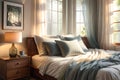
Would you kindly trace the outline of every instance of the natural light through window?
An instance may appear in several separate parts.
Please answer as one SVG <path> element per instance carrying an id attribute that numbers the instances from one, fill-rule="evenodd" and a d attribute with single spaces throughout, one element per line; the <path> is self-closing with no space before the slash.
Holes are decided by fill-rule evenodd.
<path id="1" fill-rule="evenodd" d="M 47 31 L 48 29 L 47 34 L 53 35 L 58 34 L 60 34 L 62 30 L 62 25 L 63 21 L 62 23 L 63 19 L 62 20 L 63 16 L 63 7 L 62 2 L 63 4 L 62 0 L 47 0 Z"/>
<path id="2" fill-rule="evenodd" d="M 84 23 L 83 14 L 82 2 L 81 1 L 83 0 L 76 0 L 76 34 L 80 34 L 82 36 L 86 36 L 86 31 Z"/>
<path id="3" fill-rule="evenodd" d="M 112 4 L 111 5 L 111 17 L 110 15 L 111 19 L 110 17 L 111 21 L 111 26 L 113 34 L 113 38 L 112 36 L 113 39 L 113 41 L 115 44 L 119 44 L 120 42 L 120 3 L 119 6 L 117 1 L 119 0 L 113 0 Z"/>

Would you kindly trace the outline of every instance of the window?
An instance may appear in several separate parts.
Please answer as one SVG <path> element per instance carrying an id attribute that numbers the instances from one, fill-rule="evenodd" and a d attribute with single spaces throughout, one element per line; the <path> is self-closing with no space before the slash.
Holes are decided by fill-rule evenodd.
<path id="1" fill-rule="evenodd" d="M 63 6 L 62 5 L 63 1 L 61 0 L 47 0 L 47 34 L 53 35 L 60 34 L 62 30 L 62 22 L 63 24 L 62 20 L 63 22 L 63 16 L 62 18 L 63 14 Z"/>
<path id="2" fill-rule="evenodd" d="M 120 4 L 119 6 L 117 1 L 119 0 L 113 0 L 112 4 L 111 5 L 111 17 L 110 15 L 111 19 L 110 17 L 111 22 L 112 34 L 113 32 L 112 36 L 113 34 L 112 40 L 113 38 L 113 43 L 117 44 L 120 43 Z"/>
<path id="3" fill-rule="evenodd" d="M 81 1 L 83 0 L 76 0 L 76 34 L 80 34 L 82 36 L 86 36 L 86 31 L 84 23 L 83 13 L 82 2 Z"/>
<path id="4" fill-rule="evenodd" d="M 37 33 L 40 35 L 53 35 L 69 33 L 80 34 L 81 36 L 85 36 L 86 34 L 84 23 L 83 16 L 83 11 L 81 3 L 82 0 L 36 0 L 40 3 L 37 6 L 37 12 L 38 14 L 36 22 L 37 22 Z"/>

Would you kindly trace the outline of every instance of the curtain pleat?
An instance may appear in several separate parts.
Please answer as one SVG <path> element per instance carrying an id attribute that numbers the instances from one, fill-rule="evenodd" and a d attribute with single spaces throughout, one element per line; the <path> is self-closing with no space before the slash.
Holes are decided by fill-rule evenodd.
<path id="1" fill-rule="evenodd" d="M 97 4 L 98 4 L 97 8 L 98 12 L 98 40 L 100 47 L 100 48 L 107 49 L 112 49 L 113 48 L 112 43 L 111 37 L 112 39 L 111 34 L 111 29 L 110 25 L 111 27 L 110 22 L 110 6 L 111 0 L 97 0 Z"/>
<path id="2" fill-rule="evenodd" d="M 92 48 L 99 48 L 97 40 L 97 28 L 98 30 L 97 23 L 97 9 L 96 5 L 97 7 L 96 2 L 97 4 L 96 0 L 83 0 L 83 11 L 84 9 L 83 13 L 85 25 L 87 33 L 87 37 Z"/>
<path id="3" fill-rule="evenodd" d="M 87 36 L 91 46 L 94 48 L 109 49 L 113 49 L 111 37 L 111 33 L 110 20 L 110 6 L 111 0 L 83 0 L 83 7 L 85 11 L 83 12 L 84 16 L 85 25 L 87 30 Z"/>

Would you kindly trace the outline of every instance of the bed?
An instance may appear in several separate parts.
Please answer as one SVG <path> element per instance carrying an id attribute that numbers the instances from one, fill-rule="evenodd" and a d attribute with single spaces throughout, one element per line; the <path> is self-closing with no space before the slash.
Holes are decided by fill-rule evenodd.
<path id="1" fill-rule="evenodd" d="M 33 37 L 27 37 L 26 40 L 27 54 L 27 55 L 31 57 L 30 63 L 31 62 L 32 62 L 32 56 L 39 54 L 38 53 L 37 46 L 36 45 Z M 34 68 L 32 65 L 32 63 L 31 64 L 30 74 L 34 77 L 39 78 L 43 80 L 58 80 L 56 79 L 55 78 L 48 75 L 46 75 L 42 76 L 39 72 L 39 69 Z"/>
<path id="2" fill-rule="evenodd" d="M 35 66 L 39 65 L 38 63 L 34 63 L 36 62 L 40 61 L 38 62 L 40 63 L 41 58 L 45 59 L 46 63 L 48 60 L 48 63 L 50 59 L 51 60 L 51 57 L 47 56 L 40 57 L 38 54 L 37 46 L 36 45 L 33 37 L 28 37 L 27 40 L 27 47 L 28 51 L 27 49 L 28 56 L 31 56 L 31 74 L 34 76 L 36 76 L 43 80 L 60 80 L 62 79 L 58 79 L 52 76 L 56 75 L 52 73 L 51 72 L 49 76 L 49 74 L 44 74 L 44 76 L 42 72 L 40 75 L 40 69 L 39 69 L 36 67 Z M 119 70 L 120 66 L 120 65 L 114 65 L 112 66 L 103 68 L 99 70 L 96 76 L 95 80 L 120 80 L 120 76 L 119 78 L 120 72 L 120 68 Z M 58 61 L 61 60 L 65 63 L 71 63 L 70 61 L 74 60 L 73 59 L 73 58 L 70 57 L 69 57 L 66 59 L 59 57 L 57 57 Z M 71 76 L 74 72 L 69 72 L 69 68 L 67 71 L 67 73 L 72 73 L 70 74 L 69 74 L 67 78 L 65 79 L 68 80 L 80 80 L 78 79 L 71 79 Z M 41 70 L 44 70 L 44 66 L 45 67 L 44 65 L 42 69 L 41 67 Z M 54 57 L 54 59 L 52 58 L 54 61 L 55 58 L 56 61 L 56 57 Z M 74 69 L 70 70 L 72 71 L 72 70 L 74 71 Z M 68 64 L 65 65 L 69 66 Z M 85 43 L 88 41 L 84 40 L 86 41 Z M 76 59 L 78 58 L 74 58 L 74 59 Z"/>

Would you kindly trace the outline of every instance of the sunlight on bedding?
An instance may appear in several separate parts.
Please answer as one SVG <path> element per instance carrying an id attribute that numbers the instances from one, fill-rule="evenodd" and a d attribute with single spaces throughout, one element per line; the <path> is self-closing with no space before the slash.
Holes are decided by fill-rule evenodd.
<path id="1" fill-rule="evenodd" d="M 109 55 L 106 51 L 100 50 L 92 50 L 94 51 L 90 51 L 85 54 L 86 55 L 82 55 L 76 56 L 78 57 L 73 59 L 76 61 L 77 61 L 77 63 L 83 62 L 86 61 L 86 62 L 89 61 L 103 59 L 108 58 L 112 55 L 110 53 Z"/>

